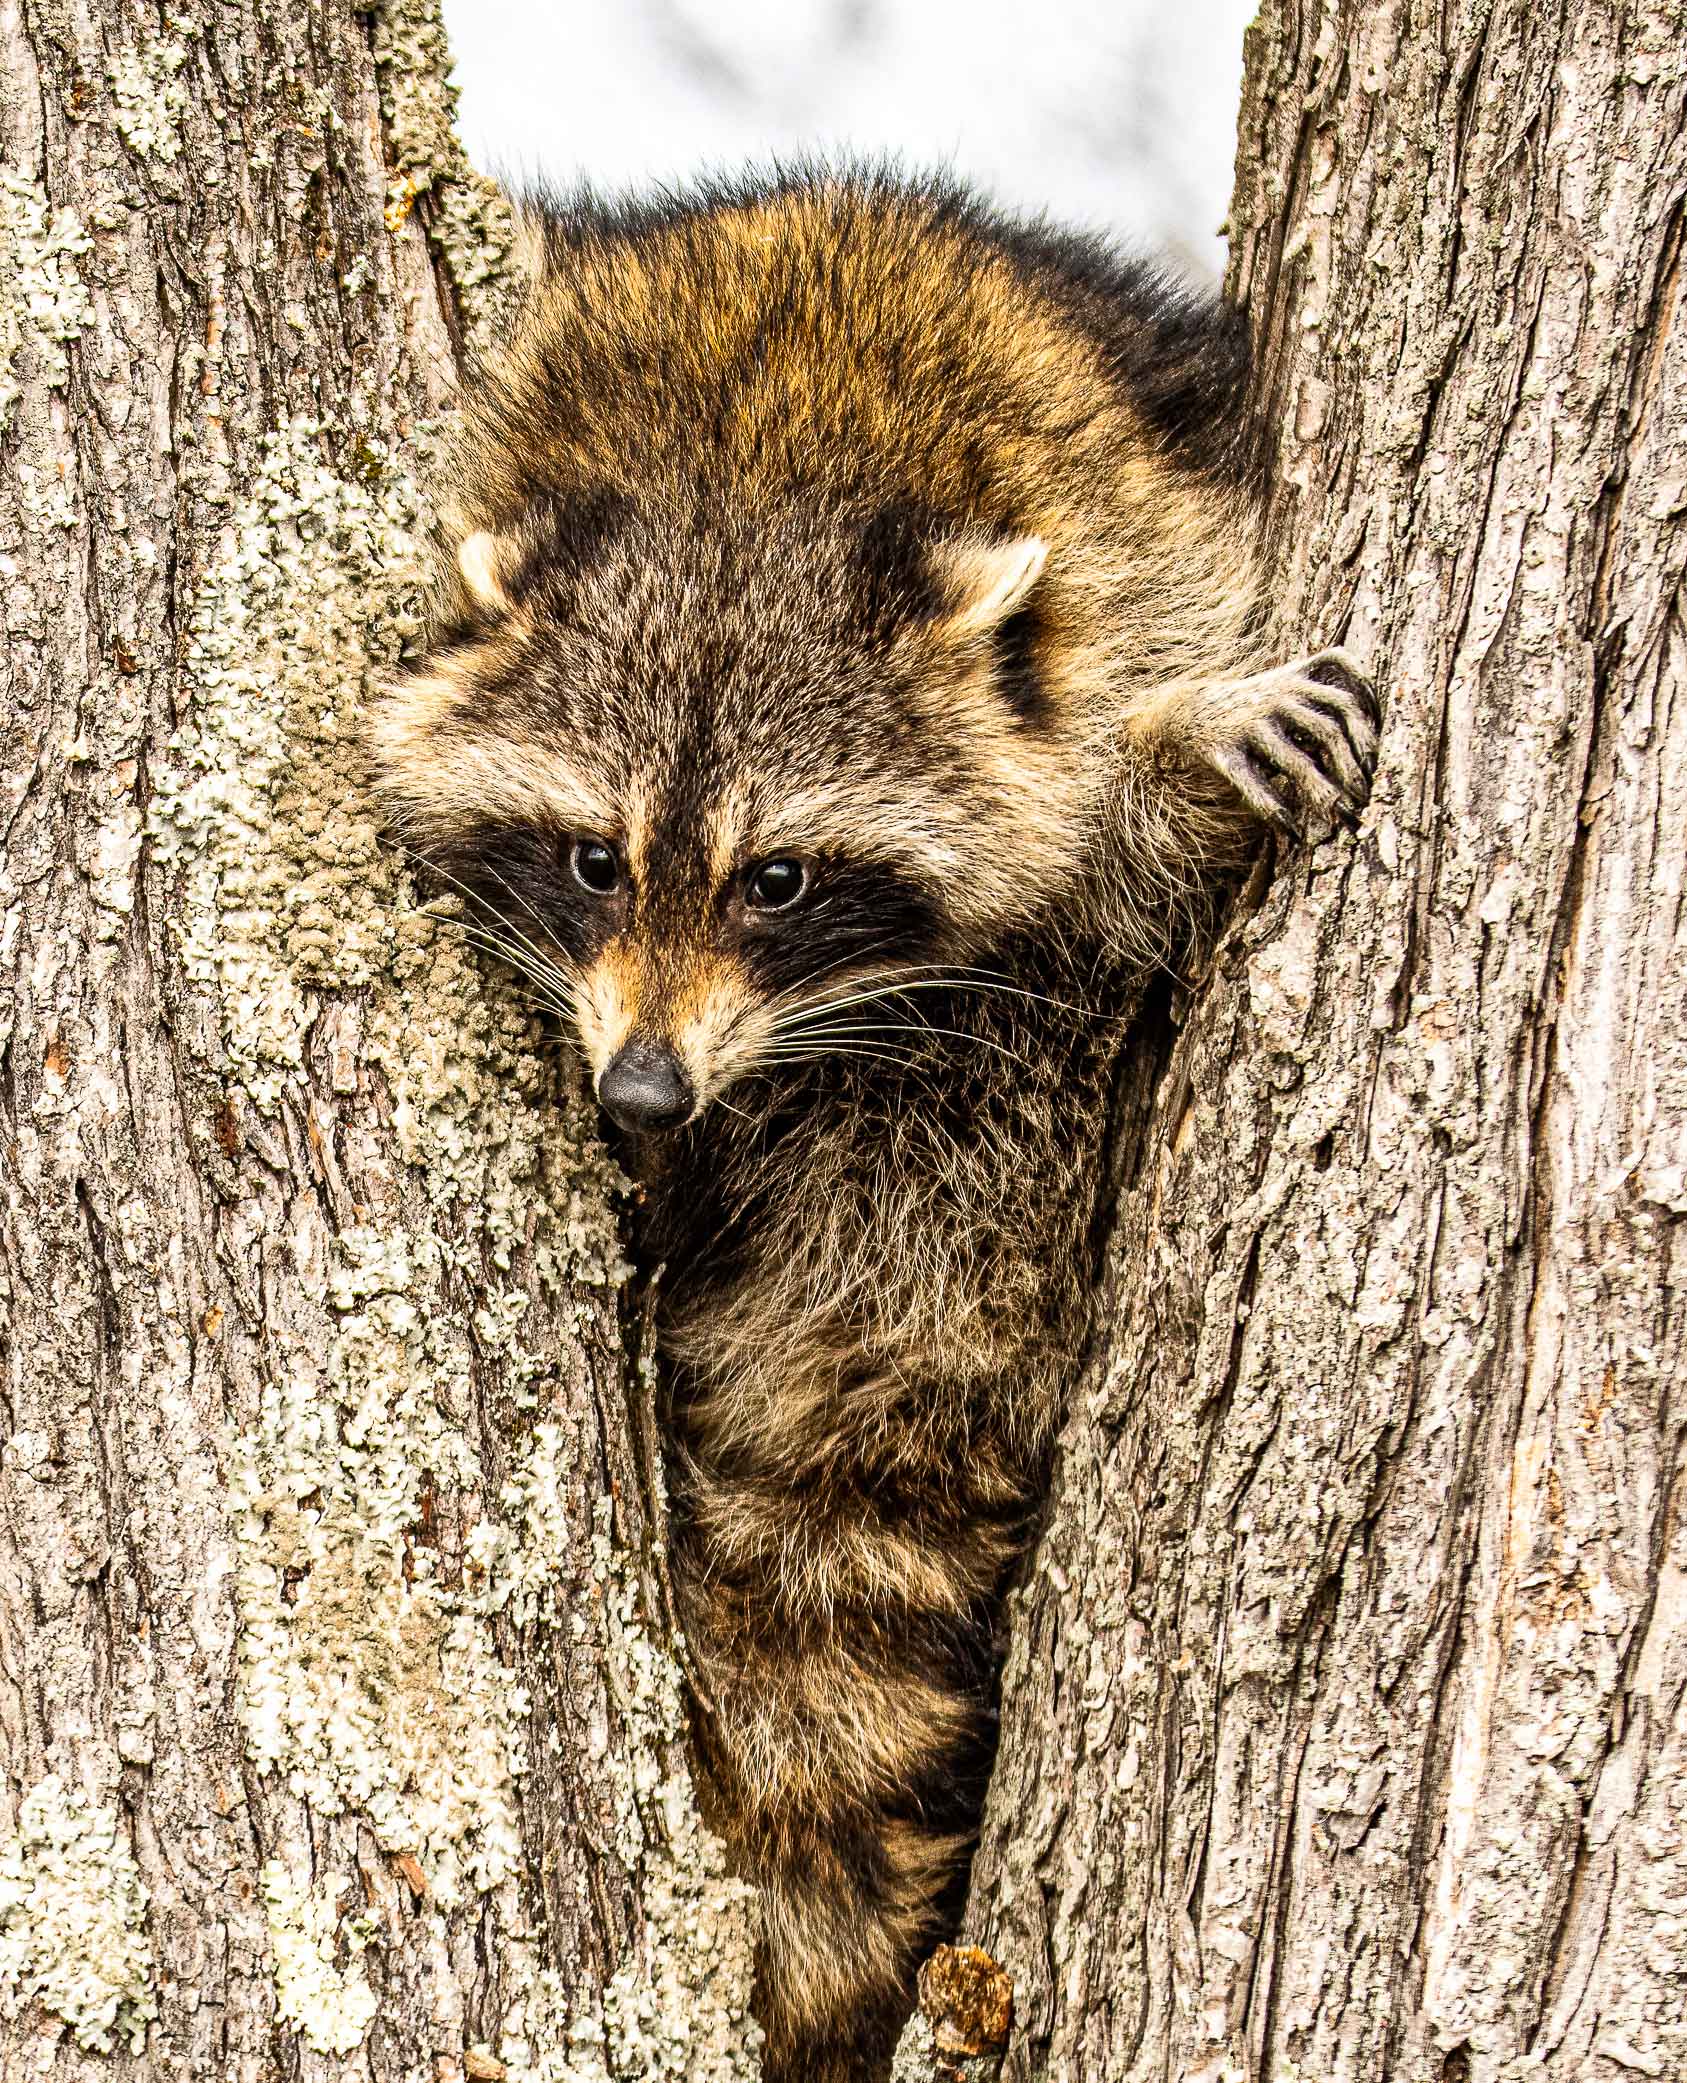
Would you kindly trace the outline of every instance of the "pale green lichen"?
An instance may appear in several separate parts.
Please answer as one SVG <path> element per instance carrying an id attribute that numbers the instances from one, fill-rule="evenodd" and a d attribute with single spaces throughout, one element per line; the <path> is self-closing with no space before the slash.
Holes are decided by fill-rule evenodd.
<path id="1" fill-rule="evenodd" d="M 152 828 L 161 856 L 185 877 L 180 947 L 188 976 L 216 988 L 230 1068 L 262 1111 L 275 1112 L 285 1085 L 301 1082 L 308 987 L 317 982 L 351 986 L 370 981 L 390 960 L 390 923 L 373 907 L 343 902 L 355 877 L 379 871 L 373 819 L 337 811 L 331 797 L 305 806 L 298 829 L 278 825 L 284 791 L 296 789 L 303 761 L 353 739 L 367 673 L 393 664 L 415 614 L 393 590 L 413 547 L 414 487 L 371 449 L 368 477 L 355 480 L 331 469 L 321 426 L 300 420 L 268 438 L 250 496 L 228 523 L 222 553 L 191 609 L 186 676 L 194 694 L 190 721 L 172 742 L 153 797 Z"/>
<path id="2" fill-rule="evenodd" d="M 0 2014 L 12 2019 L 31 1998 L 69 2025 L 80 2048 L 109 2053 L 120 2043 L 139 2054 L 156 2008 L 149 1986 L 150 1956 L 143 1927 L 149 1897 L 113 1811 L 93 1804 L 54 1775 L 38 1781 L 21 1803 L 16 1834 L 0 1853 Z"/>
<path id="3" fill-rule="evenodd" d="M 683 1766 L 685 1715 L 677 1666 L 648 1633 L 637 1577 L 609 1534 L 610 1506 L 600 1499 L 594 1540 L 595 1650 L 636 1744 L 609 1760 L 617 1794 L 616 1851 L 641 1875 L 642 1949 L 618 1970 L 595 2003 L 582 2008 L 577 1988 L 530 1957 L 516 1963 L 515 1991 L 497 2049 L 510 2083 L 604 2083 L 631 2075 L 657 2083 L 747 2083 L 759 2073 L 760 2030 L 750 2018 L 756 1903 L 754 1888 L 728 1874 L 721 1844 L 701 1825 Z M 577 1630 L 594 1626 L 580 1614 Z"/>
<path id="4" fill-rule="evenodd" d="M 435 1579 L 433 1550 L 412 1543 L 426 1485 L 450 1492 L 478 1481 L 474 1454 L 450 1411 L 467 1399 L 466 1354 L 415 1299 L 431 1285 L 423 1262 L 438 1260 L 426 1242 L 367 1229 L 339 1236 L 326 1290 L 339 1326 L 321 1384 L 300 1368 L 267 1388 L 258 1424 L 237 1440 L 230 1500 L 239 1534 L 237 1588 L 242 1618 L 240 1696 L 252 1757 L 325 1813 L 358 1808 L 386 1850 L 417 1855 L 442 1906 L 498 1884 L 517 1870 L 521 1845 L 513 1795 L 526 1702 L 476 1616 L 489 1599 L 446 1589 Z"/>
<path id="5" fill-rule="evenodd" d="M 61 388 L 68 378 L 67 344 L 93 321 L 93 306 L 76 267 L 76 258 L 90 249 L 91 241 L 70 209 L 53 210 L 45 191 L 21 169 L 0 164 L 0 433 L 7 431 L 25 379 L 33 372 L 50 388 Z"/>
<path id="6" fill-rule="evenodd" d="M 179 76 L 188 58 L 185 44 L 175 39 L 122 47 L 108 62 L 108 77 L 112 90 L 116 125 L 127 146 L 138 156 L 170 163 L 178 159 L 182 146 L 177 122 L 188 96 Z"/>
<path id="7" fill-rule="evenodd" d="M 380 0 L 374 16 L 374 49 L 381 94 L 384 136 L 398 173 L 388 199 L 388 225 L 396 229 L 406 221 L 419 196 L 430 197 L 428 240 L 457 290 L 470 352 L 478 358 L 495 338 L 519 286 L 511 269 L 513 223 L 508 203 L 497 186 L 472 168 L 456 136 L 453 122 L 458 91 L 449 83 L 450 55 L 438 0 Z"/>
<path id="8" fill-rule="evenodd" d="M 342 1925 L 332 1884 L 312 1891 L 297 1884 L 281 1862 L 271 1860 L 259 1874 L 274 1957 L 278 2015 L 297 2029 L 311 2050 L 323 2054 L 347 2054 L 361 2042 L 377 2009 L 377 2000 L 355 1957 L 368 1943 L 368 1928 L 356 1918 Z M 337 1940 L 352 1957 L 344 1968 L 334 1964 Z"/>

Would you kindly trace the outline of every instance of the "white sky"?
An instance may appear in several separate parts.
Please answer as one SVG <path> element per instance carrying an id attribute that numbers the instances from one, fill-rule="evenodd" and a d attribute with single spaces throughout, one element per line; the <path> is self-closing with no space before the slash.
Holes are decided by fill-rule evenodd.
<path id="1" fill-rule="evenodd" d="M 1005 202 L 1120 233 L 1132 244 L 1168 248 L 1208 271 L 1223 266 L 1217 230 L 1228 207 L 1243 32 L 1253 0 L 1042 0 L 595 0 L 443 0 L 456 55 L 462 132 L 472 157 L 491 172 L 541 171 L 566 182 L 583 173 L 611 189 L 809 147 L 894 151 L 916 162 L 946 161 Z"/>

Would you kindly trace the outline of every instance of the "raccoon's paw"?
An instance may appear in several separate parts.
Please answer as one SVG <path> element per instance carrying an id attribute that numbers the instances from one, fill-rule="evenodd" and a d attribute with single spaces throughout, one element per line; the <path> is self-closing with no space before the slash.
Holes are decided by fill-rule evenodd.
<path id="1" fill-rule="evenodd" d="M 1355 660 L 1342 649 L 1327 649 L 1233 685 L 1209 739 L 1208 758 L 1259 820 L 1303 839 L 1316 824 L 1353 823 L 1368 798 L 1379 746 L 1380 709 L 1371 682 Z"/>

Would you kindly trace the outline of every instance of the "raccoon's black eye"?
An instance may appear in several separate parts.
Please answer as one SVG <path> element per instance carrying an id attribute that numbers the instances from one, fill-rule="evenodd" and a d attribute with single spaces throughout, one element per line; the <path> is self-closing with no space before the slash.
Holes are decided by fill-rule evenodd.
<path id="1" fill-rule="evenodd" d="M 574 840 L 571 850 L 571 865 L 576 879 L 594 895 L 608 895 L 614 891 L 620 881 L 620 865 L 614 849 L 600 839 L 582 837 Z"/>
<path id="2" fill-rule="evenodd" d="M 794 858 L 779 857 L 761 863 L 747 872 L 743 883 L 744 899 L 749 908 L 765 911 L 785 909 L 796 903 L 806 891 L 809 876 L 803 864 Z"/>

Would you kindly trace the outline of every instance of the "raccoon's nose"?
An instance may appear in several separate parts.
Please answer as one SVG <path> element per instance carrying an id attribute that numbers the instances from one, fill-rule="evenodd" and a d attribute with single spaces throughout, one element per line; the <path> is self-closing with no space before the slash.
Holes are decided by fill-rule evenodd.
<path id="1" fill-rule="evenodd" d="M 624 1046 L 601 1075 L 597 1089 L 601 1103 L 619 1126 L 631 1130 L 658 1130 L 678 1125 L 691 1115 L 695 1096 L 680 1064 L 669 1050 L 637 1039 Z"/>

